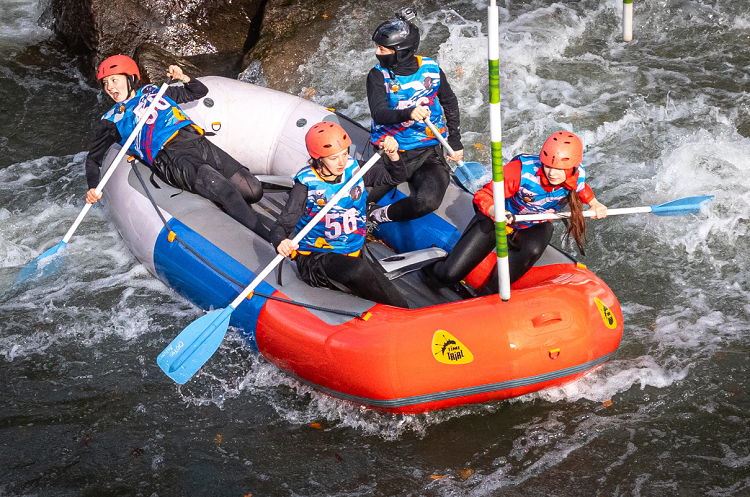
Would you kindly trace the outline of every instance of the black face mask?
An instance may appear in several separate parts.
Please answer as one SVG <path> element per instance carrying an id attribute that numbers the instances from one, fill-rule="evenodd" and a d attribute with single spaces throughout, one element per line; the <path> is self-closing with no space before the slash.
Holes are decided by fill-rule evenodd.
<path id="1" fill-rule="evenodd" d="M 376 59 L 377 58 L 381 67 L 385 69 L 392 69 L 396 64 L 397 59 L 396 52 L 392 54 L 384 55 L 376 55 Z"/>

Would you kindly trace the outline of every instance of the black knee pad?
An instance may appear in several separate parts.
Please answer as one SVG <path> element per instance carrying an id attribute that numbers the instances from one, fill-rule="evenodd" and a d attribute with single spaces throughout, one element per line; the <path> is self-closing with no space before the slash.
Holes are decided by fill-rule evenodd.
<path id="1" fill-rule="evenodd" d="M 234 186 L 218 171 L 208 164 L 203 164 L 197 170 L 195 182 L 195 191 L 200 195 L 224 206 L 236 194 L 239 199 L 239 195 Z"/>
<path id="2" fill-rule="evenodd" d="M 243 168 L 235 173 L 230 179 L 230 180 L 240 192 L 247 203 L 254 203 L 260 201 L 263 196 L 263 190 L 260 181 L 252 174 L 247 170 Z"/>

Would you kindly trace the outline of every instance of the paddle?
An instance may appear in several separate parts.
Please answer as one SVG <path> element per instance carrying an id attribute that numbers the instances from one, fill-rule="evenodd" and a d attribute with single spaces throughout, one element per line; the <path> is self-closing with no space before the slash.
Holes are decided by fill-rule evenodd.
<path id="1" fill-rule="evenodd" d="M 250 297 L 253 291 L 263 280 L 285 257 L 278 253 L 276 256 L 234 300 L 225 308 L 210 312 L 188 325 L 162 352 L 157 359 L 157 364 L 171 379 L 180 384 L 187 382 L 205 363 L 215 352 L 223 340 L 227 330 L 232 312 L 241 304 L 244 299 Z M 346 183 L 293 239 L 293 244 L 298 244 L 343 196 L 348 195 L 349 191 L 379 159 L 383 153 L 382 148 Z"/>
<path id="2" fill-rule="evenodd" d="M 455 163 L 456 165 L 453 171 L 456 178 L 460 186 L 470 193 L 475 193 L 481 185 L 477 185 L 477 182 L 483 178 L 488 171 L 486 167 L 478 162 L 465 162 L 462 160 Z M 451 156 L 455 155 L 454 151 L 432 122 L 428 118 L 423 121 L 430 129 L 435 137 Z"/>
<path id="3" fill-rule="evenodd" d="M 663 204 L 657 205 L 627 208 L 616 208 L 607 210 L 607 216 L 628 214 L 647 213 L 651 213 L 661 216 L 675 216 L 691 214 L 699 212 L 703 204 L 713 199 L 713 195 L 706 196 L 688 197 L 671 201 Z M 561 219 L 570 217 L 570 212 L 562 212 L 560 213 L 522 214 L 513 216 L 513 222 L 517 221 L 522 222 Z M 595 215 L 594 211 L 588 210 L 583 212 L 584 217 L 592 217 Z"/>
<path id="4" fill-rule="evenodd" d="M 49 249 L 32 261 L 28 263 L 23 267 L 18 276 L 16 282 L 19 283 L 23 282 L 36 274 L 39 268 L 39 264 L 43 262 L 41 275 L 45 276 L 55 271 L 57 265 L 44 260 L 58 252 L 65 247 L 88 212 L 91 208 L 93 204 L 87 203 L 79 214 L 77 218 L 60 243 Z M 131 134 L 126 141 L 96 188 L 95 193 L 100 194 L 108 181 L 123 158 L 128 152 L 130 146 L 151 115 L 155 106 L 162 97 L 169 86 L 170 78 L 163 84 Z"/>

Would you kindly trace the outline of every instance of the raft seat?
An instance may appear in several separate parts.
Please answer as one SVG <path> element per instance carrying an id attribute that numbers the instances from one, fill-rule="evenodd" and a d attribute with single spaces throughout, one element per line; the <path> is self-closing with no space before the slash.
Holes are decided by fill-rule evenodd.
<path id="1" fill-rule="evenodd" d="M 368 250 L 380 261 L 403 256 L 408 263 L 402 268 L 403 272 L 395 278 L 388 277 L 408 302 L 411 308 L 421 308 L 435 305 L 463 300 L 463 297 L 448 287 L 437 282 L 423 271 L 417 270 L 447 255 L 444 250 L 434 247 L 401 254 L 397 254 L 380 241 L 368 242 Z M 400 271 L 395 265 L 400 261 L 392 261 L 391 265 L 386 267 Z"/>
<path id="2" fill-rule="evenodd" d="M 446 251 L 437 247 L 431 247 L 406 253 L 391 255 L 378 261 L 383 268 L 388 279 L 393 280 L 411 272 L 418 270 L 432 263 L 442 259 L 448 255 Z"/>

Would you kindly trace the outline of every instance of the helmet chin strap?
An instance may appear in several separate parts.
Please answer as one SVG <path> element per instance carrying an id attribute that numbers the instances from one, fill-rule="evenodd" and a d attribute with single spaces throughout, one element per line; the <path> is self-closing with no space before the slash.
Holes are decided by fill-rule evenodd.
<path id="1" fill-rule="evenodd" d="M 315 161 L 318 166 L 320 172 L 321 172 L 324 179 L 328 177 L 336 178 L 340 176 L 333 174 L 330 170 L 320 159 L 316 159 Z M 323 168 L 327 172 L 325 173 L 322 172 Z"/>

